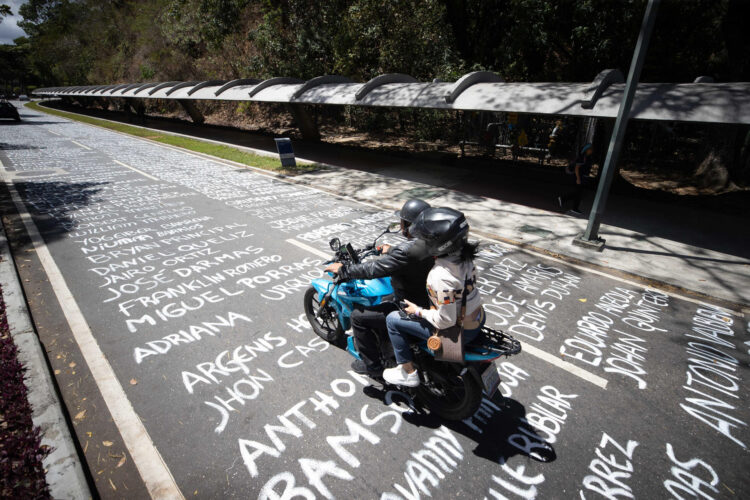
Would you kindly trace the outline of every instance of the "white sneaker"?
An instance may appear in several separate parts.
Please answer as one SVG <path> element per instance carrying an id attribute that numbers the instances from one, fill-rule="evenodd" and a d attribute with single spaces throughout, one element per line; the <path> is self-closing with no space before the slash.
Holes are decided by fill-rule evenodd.
<path id="1" fill-rule="evenodd" d="M 407 373 L 401 364 L 396 367 L 383 370 L 383 379 L 390 384 L 407 387 L 414 387 L 419 386 L 420 382 L 417 370 L 416 370 L 411 373 Z"/>

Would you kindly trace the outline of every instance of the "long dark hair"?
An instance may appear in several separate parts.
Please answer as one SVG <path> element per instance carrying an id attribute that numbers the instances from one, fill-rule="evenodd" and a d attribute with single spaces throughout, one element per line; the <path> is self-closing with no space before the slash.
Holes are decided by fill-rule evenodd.
<path id="1" fill-rule="evenodd" d="M 479 251 L 479 242 L 469 242 L 467 239 L 464 243 L 460 251 L 460 259 L 463 261 L 472 261 L 478 255 Z"/>

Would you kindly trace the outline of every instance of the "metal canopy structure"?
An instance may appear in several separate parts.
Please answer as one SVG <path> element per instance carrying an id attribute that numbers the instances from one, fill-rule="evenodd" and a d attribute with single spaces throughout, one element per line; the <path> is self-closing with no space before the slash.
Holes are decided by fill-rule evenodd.
<path id="1" fill-rule="evenodd" d="M 393 74 L 380 75 L 365 83 L 354 83 L 344 77 L 328 75 L 305 81 L 291 78 L 279 77 L 265 80 L 243 79 L 226 82 L 221 81 L 159 82 L 153 83 L 43 88 L 34 91 L 35 95 L 45 97 L 79 97 L 231 101 L 247 101 L 273 103 L 364 106 L 521 113 L 606 118 L 615 119 L 625 91 L 624 78 L 619 70 L 604 70 L 591 83 L 557 83 L 504 82 L 500 76 L 489 72 L 476 72 L 465 75 L 456 82 L 419 82 L 407 75 Z M 750 124 L 750 82 L 724 83 L 638 83 L 629 119 L 738 124 Z"/>

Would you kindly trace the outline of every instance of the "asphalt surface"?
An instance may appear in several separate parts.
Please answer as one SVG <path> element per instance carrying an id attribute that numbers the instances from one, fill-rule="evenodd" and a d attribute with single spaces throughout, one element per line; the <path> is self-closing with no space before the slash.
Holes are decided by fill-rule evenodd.
<path id="1" fill-rule="evenodd" d="M 616 498 L 747 498 L 750 494 L 748 378 L 750 339 L 747 320 L 742 314 L 664 293 L 488 240 L 478 261 L 489 324 L 514 334 L 525 345 L 523 354 L 498 362 L 502 396 L 486 401 L 474 417 L 461 423 L 441 421 L 349 372 L 350 355 L 318 339 L 303 318 L 302 297 L 310 279 L 320 276 L 331 236 L 362 246 L 393 218 L 391 213 L 261 174 L 126 136 L 25 110 L 22 124 L 0 124 L 0 156 L 6 181 L 41 233 L 49 261 L 37 245 L 40 263 L 50 280 L 50 289 L 63 304 L 59 305 L 83 357 L 78 367 L 103 395 L 107 406 L 87 418 L 91 426 L 119 426 L 130 474 L 119 478 L 131 492 L 97 486 L 102 497 L 145 496 L 141 477 L 156 496 L 173 480 L 185 497 L 435 498 Z M 94 481 L 99 466 L 85 454 Z M 81 440 L 81 422 L 68 408 Z M 70 321 L 79 309 L 83 322 Z M 143 433 L 123 432 L 142 425 Z"/>

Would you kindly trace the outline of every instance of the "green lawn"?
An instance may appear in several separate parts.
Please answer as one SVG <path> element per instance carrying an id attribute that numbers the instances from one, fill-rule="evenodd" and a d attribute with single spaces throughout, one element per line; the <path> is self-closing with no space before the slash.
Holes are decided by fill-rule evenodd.
<path id="1" fill-rule="evenodd" d="M 292 175 L 308 172 L 319 168 L 318 164 L 298 163 L 296 168 L 282 167 L 279 159 L 250 153 L 231 146 L 212 143 L 196 139 L 172 135 L 119 123 L 112 122 L 91 117 L 66 112 L 42 106 L 36 102 L 29 102 L 24 105 L 34 110 L 58 116 L 68 119 L 156 141 L 162 143 L 213 156 L 250 166 L 285 174 Z"/>

